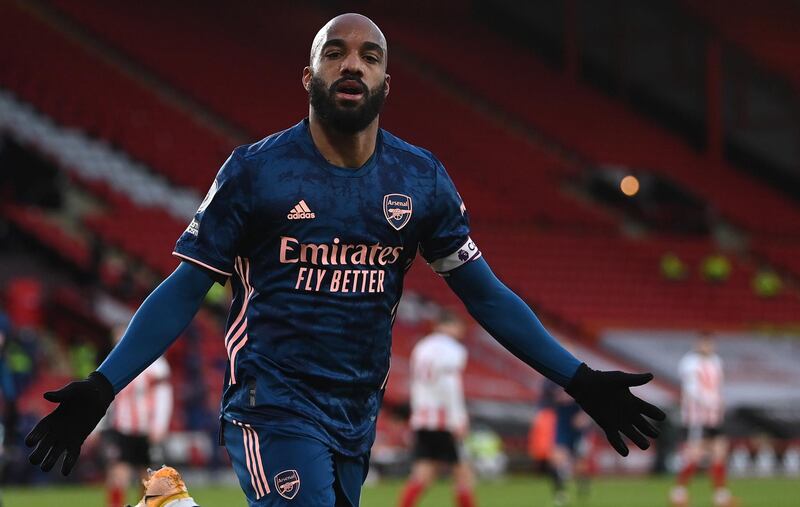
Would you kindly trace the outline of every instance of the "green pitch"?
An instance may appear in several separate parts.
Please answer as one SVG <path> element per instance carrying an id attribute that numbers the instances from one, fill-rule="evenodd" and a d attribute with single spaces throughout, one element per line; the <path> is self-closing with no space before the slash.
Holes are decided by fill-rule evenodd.
<path id="1" fill-rule="evenodd" d="M 623 479 L 619 478 L 604 478 L 593 481 L 589 498 L 574 500 L 570 505 L 577 507 L 667 507 L 667 493 L 672 483 L 672 478 Z M 504 481 L 480 483 L 478 487 L 478 506 L 483 507 L 550 507 L 552 502 L 548 483 L 541 479 L 515 477 Z M 57 488 L 12 488 L 3 490 L 3 507 L 104 507 L 104 497 L 102 489 L 95 487 L 61 487 Z M 800 480 L 796 479 L 740 479 L 731 482 L 731 489 L 740 500 L 740 507 L 796 507 L 800 505 Z M 246 507 L 238 488 L 223 487 L 203 488 L 190 486 L 190 491 L 203 507 Z M 365 487 L 362 499 L 363 507 L 394 507 L 402 483 L 393 480 Z M 428 492 L 419 507 L 448 507 L 453 505 L 449 483 L 442 482 Z M 700 478 L 691 487 L 692 507 L 711 507 L 710 492 L 707 480 Z M 133 491 L 129 500 L 133 501 Z"/>

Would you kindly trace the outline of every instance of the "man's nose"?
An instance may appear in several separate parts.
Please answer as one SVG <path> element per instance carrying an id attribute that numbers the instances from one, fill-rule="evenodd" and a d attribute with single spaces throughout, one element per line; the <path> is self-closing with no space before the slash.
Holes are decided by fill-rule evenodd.
<path id="1" fill-rule="evenodd" d="M 340 74 L 345 75 L 355 75 L 359 77 L 363 76 L 363 63 L 360 55 L 356 52 L 350 52 L 342 61 L 340 69 Z"/>

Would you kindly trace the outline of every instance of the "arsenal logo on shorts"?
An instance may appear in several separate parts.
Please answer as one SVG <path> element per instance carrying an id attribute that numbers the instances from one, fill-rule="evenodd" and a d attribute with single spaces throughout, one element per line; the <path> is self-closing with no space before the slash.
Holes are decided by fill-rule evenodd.
<path id="1" fill-rule="evenodd" d="M 274 478 L 274 482 L 278 493 L 283 497 L 291 501 L 296 496 L 299 491 L 300 485 L 300 480 L 298 472 L 295 470 L 287 470 L 277 474 Z"/>
<path id="2" fill-rule="evenodd" d="M 404 227 L 410 220 L 412 213 L 412 201 L 411 197 L 403 194 L 388 194 L 384 196 L 383 205 L 384 214 L 390 225 L 398 231 Z"/>

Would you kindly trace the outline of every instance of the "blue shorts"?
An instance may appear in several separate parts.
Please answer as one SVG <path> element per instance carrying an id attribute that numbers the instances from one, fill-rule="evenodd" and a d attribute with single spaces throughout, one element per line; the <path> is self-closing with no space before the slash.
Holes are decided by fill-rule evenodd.
<path id="1" fill-rule="evenodd" d="M 556 433 L 556 444 L 566 448 L 574 454 L 577 450 L 577 446 L 583 436 L 583 432 L 573 427 L 570 423 L 566 423 L 559 420 Z"/>
<path id="2" fill-rule="evenodd" d="M 288 436 L 276 434 L 258 426 L 235 422 L 223 421 L 224 442 L 241 486 L 248 500 L 249 507 L 268 507 L 281 506 L 304 507 L 358 507 L 362 485 L 367 473 L 369 464 L 369 453 L 358 457 L 350 457 L 339 454 L 318 440 L 308 437 Z"/>

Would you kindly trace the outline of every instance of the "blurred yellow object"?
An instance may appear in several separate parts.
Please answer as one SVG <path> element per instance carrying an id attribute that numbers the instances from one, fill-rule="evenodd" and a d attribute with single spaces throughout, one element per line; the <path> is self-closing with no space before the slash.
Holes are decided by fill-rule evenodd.
<path id="1" fill-rule="evenodd" d="M 726 281 L 729 277 L 732 269 L 730 261 L 723 254 L 711 254 L 703 260 L 701 271 L 704 278 L 707 280 L 714 282 L 721 282 Z"/>
<path id="2" fill-rule="evenodd" d="M 779 294 L 784 286 L 779 275 L 772 270 L 764 269 L 765 270 L 760 270 L 753 276 L 752 283 L 752 287 L 756 295 L 763 298 L 770 298 Z"/>
<path id="3" fill-rule="evenodd" d="M 187 488 L 179 472 L 172 467 L 162 466 L 163 467 L 155 471 L 148 469 L 148 477 L 142 481 L 145 489 L 144 495 L 142 499 L 135 507 L 197 507 L 197 505 L 190 496 Z"/>
<path id="4" fill-rule="evenodd" d="M 662 276 L 666 279 L 671 281 L 684 279 L 686 277 L 687 269 L 683 261 L 675 254 L 671 252 L 668 252 L 661 257 L 660 266 Z"/>
<path id="5" fill-rule="evenodd" d="M 213 305 L 222 305 L 225 301 L 227 294 L 226 289 L 224 286 L 214 283 L 207 293 L 205 299 L 205 303 Z"/>

